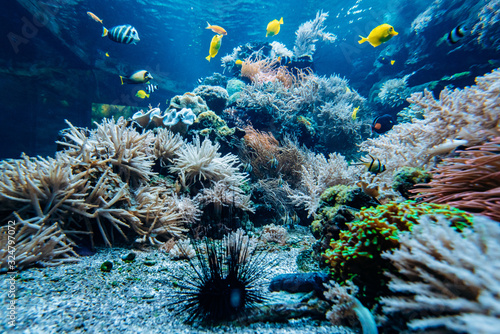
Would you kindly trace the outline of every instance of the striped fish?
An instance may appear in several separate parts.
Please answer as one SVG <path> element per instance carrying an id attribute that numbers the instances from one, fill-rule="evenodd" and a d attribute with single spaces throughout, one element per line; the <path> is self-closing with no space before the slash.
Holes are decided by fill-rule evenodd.
<path id="1" fill-rule="evenodd" d="M 136 29 L 130 25 L 120 25 L 113 28 L 109 30 L 103 27 L 103 32 L 102 37 L 108 36 L 111 40 L 119 43 L 128 44 L 136 44 L 140 40 Z"/>

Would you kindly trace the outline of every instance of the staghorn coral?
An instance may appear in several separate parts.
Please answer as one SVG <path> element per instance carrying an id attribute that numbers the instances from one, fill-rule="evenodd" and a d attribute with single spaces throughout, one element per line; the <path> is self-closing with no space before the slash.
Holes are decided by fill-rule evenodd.
<path id="1" fill-rule="evenodd" d="M 500 137 L 496 137 L 490 141 L 478 146 L 467 148 L 465 152 L 461 152 L 461 156 L 456 158 L 447 158 L 440 164 L 435 169 L 431 170 L 432 180 L 422 188 L 415 189 L 412 192 L 420 194 L 415 197 L 424 199 L 425 201 L 437 203 L 445 203 L 464 210 L 488 216 L 493 219 L 500 222 Z"/>
<path id="2" fill-rule="evenodd" d="M 387 280 L 383 275 L 383 271 L 393 271 L 393 267 L 381 257 L 382 252 L 397 248 L 399 244 L 399 236 L 401 232 L 410 230 L 418 223 L 418 219 L 424 215 L 440 215 L 449 219 L 454 228 L 461 230 L 472 224 L 472 215 L 446 205 L 419 203 L 412 201 L 408 201 L 400 203 L 391 203 L 361 210 L 356 216 L 356 221 L 346 223 L 347 229 L 340 232 L 338 239 L 331 239 L 330 248 L 323 255 L 331 269 L 331 273 L 334 279 L 340 281 L 352 279 L 356 285 L 362 289 L 363 295 L 359 297 L 364 302 L 370 304 L 387 290 L 385 284 Z"/>
<path id="3" fill-rule="evenodd" d="M 391 79 L 384 82 L 378 94 L 380 101 L 384 104 L 389 106 L 393 108 L 397 107 L 404 103 L 410 94 L 410 90 L 407 84 L 407 80 L 409 76 L 408 75 L 402 78 Z"/>
<path id="4" fill-rule="evenodd" d="M 336 41 L 337 36 L 331 33 L 324 32 L 325 28 L 324 23 L 328 16 L 328 12 L 318 11 L 314 20 L 311 20 L 301 24 L 296 32 L 296 37 L 293 54 L 297 57 L 301 57 L 307 55 L 312 56 L 316 50 L 315 43 L 320 39 L 326 42 L 332 43 Z"/>
<path id="5" fill-rule="evenodd" d="M 482 217 L 474 217 L 474 229 L 457 232 L 444 217 L 438 217 L 437 221 L 423 216 L 411 232 L 400 235 L 400 248 L 393 251 L 384 253 L 383 258 L 391 261 L 398 270 L 399 274 L 390 274 L 389 289 L 397 295 L 381 298 L 384 313 L 394 315 L 407 321 L 410 329 L 428 332 L 434 328 L 443 331 L 462 333 L 497 333 L 500 325 L 500 249 L 498 241 L 500 237 L 500 228 L 498 223 Z"/>

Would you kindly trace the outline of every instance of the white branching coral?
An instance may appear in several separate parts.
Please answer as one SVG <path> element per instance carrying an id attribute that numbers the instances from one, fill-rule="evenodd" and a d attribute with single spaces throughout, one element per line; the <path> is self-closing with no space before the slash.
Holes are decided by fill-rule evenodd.
<path id="1" fill-rule="evenodd" d="M 305 205 L 309 216 L 313 215 L 320 205 L 320 196 L 326 189 L 332 186 L 341 184 L 346 185 L 353 185 L 357 179 L 358 170 L 355 166 L 350 166 L 342 155 L 335 153 L 330 154 L 328 159 L 322 154 L 316 154 L 308 152 L 304 165 L 302 166 L 301 187 L 299 190 L 288 189 L 290 197 L 295 205 Z"/>
<path id="2" fill-rule="evenodd" d="M 411 103 L 410 108 L 423 111 L 423 119 L 414 119 L 412 123 L 399 124 L 383 135 L 367 140 L 360 144 L 360 149 L 381 160 L 388 170 L 384 173 L 387 183 L 392 183 L 391 173 L 402 167 L 423 167 L 428 166 L 431 158 L 436 155 L 450 152 L 453 148 L 458 139 L 463 140 L 469 145 L 480 143 L 500 135 L 500 70 L 498 69 L 484 76 L 476 78 L 476 85 L 452 91 L 446 88 L 441 92 L 438 101 L 433 97 L 431 92 L 415 93 L 407 100 Z"/>
<path id="3" fill-rule="evenodd" d="M 479 216 L 474 218 L 474 229 L 460 233 L 451 227 L 452 224 L 442 217 L 435 222 L 426 217 L 421 218 L 418 225 L 414 226 L 412 231 L 404 234 L 399 238 L 400 248 L 391 253 L 384 253 L 383 257 L 390 259 L 399 271 L 399 275 L 391 275 L 390 289 L 401 296 L 382 298 L 383 309 L 385 313 L 394 313 L 409 320 L 408 325 L 411 329 L 428 331 L 434 328 L 444 328 L 459 333 L 497 333 L 500 326 L 500 243 L 500 227 L 497 222 Z"/>
<path id="4" fill-rule="evenodd" d="M 388 105 L 392 107 L 396 107 L 404 103 L 409 96 L 410 92 L 407 82 L 408 76 L 404 76 L 406 77 L 387 80 L 382 86 L 378 95 L 378 96 L 382 103 Z"/>
<path id="5" fill-rule="evenodd" d="M 179 148 L 177 157 L 173 161 L 173 166 L 170 167 L 171 172 L 179 174 L 181 183 L 185 186 L 192 184 L 198 181 L 203 181 L 207 180 L 214 181 L 226 180 L 237 185 L 243 184 L 246 179 L 246 174 L 239 172 L 239 168 L 241 164 L 237 156 L 230 154 L 223 156 L 217 151 L 220 147 L 219 143 L 213 144 L 207 137 L 200 143 L 200 139 L 197 135 L 193 140 L 194 141 Z"/>
<path id="6" fill-rule="evenodd" d="M 296 32 L 296 39 L 294 49 L 294 55 L 297 57 L 305 56 L 306 55 L 312 56 L 316 50 L 315 43 L 320 39 L 326 42 L 332 43 L 336 40 L 337 36 L 331 33 L 325 32 L 324 31 L 326 27 L 324 23 L 328 16 L 328 12 L 318 11 L 314 20 L 311 20 L 301 24 Z"/>
<path id="7" fill-rule="evenodd" d="M 250 199 L 250 195 L 244 193 L 244 192 L 239 185 L 232 182 L 227 182 L 225 179 L 212 183 L 211 187 L 202 189 L 195 197 L 195 201 L 199 202 L 202 207 L 204 207 L 211 203 L 215 206 L 216 210 L 220 210 L 222 206 L 231 206 L 246 211 L 254 213 L 255 209 Z"/>

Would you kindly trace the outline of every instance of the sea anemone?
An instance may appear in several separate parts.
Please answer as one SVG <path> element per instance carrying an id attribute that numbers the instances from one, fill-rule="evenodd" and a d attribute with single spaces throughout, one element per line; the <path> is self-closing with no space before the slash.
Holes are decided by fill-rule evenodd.
<path id="1" fill-rule="evenodd" d="M 202 252 L 200 245 L 192 241 L 196 254 L 195 258 L 188 260 L 192 270 L 187 272 L 184 278 L 174 277 L 179 283 L 180 290 L 176 291 L 173 296 L 174 312 L 183 317 L 186 323 L 214 324 L 240 318 L 243 314 L 248 315 L 248 311 L 266 300 L 259 283 L 272 263 L 266 259 L 266 253 L 251 249 L 249 237 L 245 235 L 241 229 L 228 235 L 219 243 L 205 239 L 206 252 Z M 186 252 L 183 247 L 179 247 L 182 252 Z"/>

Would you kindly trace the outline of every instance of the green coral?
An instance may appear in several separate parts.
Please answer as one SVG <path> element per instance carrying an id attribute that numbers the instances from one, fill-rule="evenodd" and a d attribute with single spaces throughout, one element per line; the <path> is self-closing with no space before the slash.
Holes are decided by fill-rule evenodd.
<path id="1" fill-rule="evenodd" d="M 431 174 L 424 170 L 425 169 L 410 167 L 404 167 L 395 172 L 393 178 L 393 182 L 392 187 L 395 191 L 399 191 L 403 197 L 408 199 L 410 196 L 409 190 L 412 189 L 415 184 L 425 183 L 429 182 L 431 178 Z"/>
<path id="2" fill-rule="evenodd" d="M 417 203 L 413 200 L 400 203 L 391 202 L 387 204 L 361 210 L 357 215 L 357 219 L 346 224 L 348 229 L 340 232 L 339 238 L 330 242 L 330 247 L 323 255 L 327 264 L 331 267 L 331 273 L 335 280 L 342 281 L 351 279 L 363 290 L 365 302 L 372 304 L 378 296 L 388 292 L 386 287 L 387 279 L 383 272 L 395 270 L 388 261 L 381 258 L 382 253 L 399 247 L 399 234 L 404 231 L 410 231 L 414 225 L 418 223 L 418 219 L 424 215 L 442 215 L 452 222 L 452 226 L 459 230 L 472 225 L 472 215 L 463 211 L 449 206 L 430 203 Z"/>
<path id="3" fill-rule="evenodd" d="M 235 130 L 234 128 L 229 128 L 224 120 L 212 111 L 207 111 L 199 114 L 196 122 L 200 124 L 206 128 L 201 131 L 207 133 L 212 132 L 208 130 L 211 129 L 215 130 L 216 134 L 222 137 L 230 136 L 234 134 Z"/>

